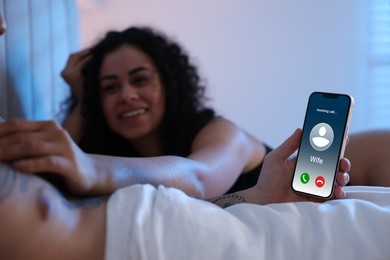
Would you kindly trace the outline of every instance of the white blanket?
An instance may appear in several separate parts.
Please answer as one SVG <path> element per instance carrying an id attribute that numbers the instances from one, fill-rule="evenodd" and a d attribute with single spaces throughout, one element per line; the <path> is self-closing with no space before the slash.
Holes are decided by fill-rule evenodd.
<path id="1" fill-rule="evenodd" d="M 345 187 L 349 199 L 329 201 L 323 204 L 308 202 L 273 204 L 263 206 L 248 204 L 238 204 L 224 210 L 210 203 L 188 197 L 182 192 L 176 189 L 161 187 L 157 189 L 149 185 L 135 185 L 118 191 L 111 196 L 107 210 L 106 260 L 137 259 L 249 259 L 390 259 L 390 188 L 370 187 Z"/>

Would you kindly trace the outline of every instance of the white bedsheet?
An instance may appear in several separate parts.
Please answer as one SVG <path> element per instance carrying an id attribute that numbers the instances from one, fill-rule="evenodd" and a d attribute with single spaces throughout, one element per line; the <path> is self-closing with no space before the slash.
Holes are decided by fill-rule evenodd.
<path id="1" fill-rule="evenodd" d="M 135 185 L 118 191 L 111 196 L 107 209 L 106 260 L 131 259 L 266 259 L 390 259 L 390 188 L 372 187 L 345 187 L 349 199 L 329 201 L 321 204 L 309 202 L 274 204 L 263 206 L 248 204 L 238 204 L 224 210 L 210 203 L 190 198 L 177 189 L 161 187 L 157 189 L 149 185 Z"/>

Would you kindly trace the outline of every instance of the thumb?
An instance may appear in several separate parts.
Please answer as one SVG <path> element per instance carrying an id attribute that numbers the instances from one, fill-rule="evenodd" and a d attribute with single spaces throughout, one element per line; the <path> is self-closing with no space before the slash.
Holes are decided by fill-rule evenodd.
<path id="1" fill-rule="evenodd" d="M 286 160 L 298 149 L 300 140 L 302 134 L 302 130 L 299 128 L 297 129 L 296 129 L 292 135 L 283 142 L 280 146 L 275 149 L 275 151 L 281 159 Z"/>

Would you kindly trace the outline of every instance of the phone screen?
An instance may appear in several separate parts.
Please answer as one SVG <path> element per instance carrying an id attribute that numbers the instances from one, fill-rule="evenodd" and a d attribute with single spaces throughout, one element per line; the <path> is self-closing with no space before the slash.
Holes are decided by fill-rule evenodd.
<path id="1" fill-rule="evenodd" d="M 353 99 L 350 95 L 315 92 L 310 95 L 303 127 L 301 142 L 299 147 L 292 185 L 295 191 L 323 198 L 327 198 L 332 195 L 337 171 L 338 170 L 340 158 L 343 156 L 347 134 L 351 111 L 353 106 Z"/>

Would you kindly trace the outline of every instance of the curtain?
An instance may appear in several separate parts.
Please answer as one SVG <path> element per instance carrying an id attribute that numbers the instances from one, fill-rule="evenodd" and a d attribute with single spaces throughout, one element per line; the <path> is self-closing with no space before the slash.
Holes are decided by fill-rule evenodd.
<path id="1" fill-rule="evenodd" d="M 65 82 L 61 79 L 60 74 L 70 53 L 76 51 L 79 47 L 79 34 L 78 11 L 76 1 L 72 0 L 0 0 L 0 11 L 5 18 L 7 26 L 7 33 L 0 37 L 0 116 L 8 119 L 13 118 L 24 118 L 37 120 L 50 119 L 60 119 L 61 102 L 69 95 L 69 90 Z"/>

